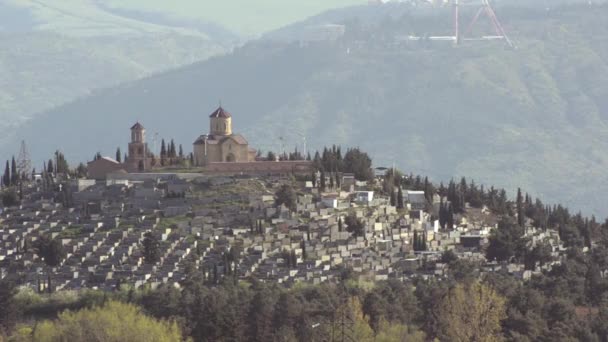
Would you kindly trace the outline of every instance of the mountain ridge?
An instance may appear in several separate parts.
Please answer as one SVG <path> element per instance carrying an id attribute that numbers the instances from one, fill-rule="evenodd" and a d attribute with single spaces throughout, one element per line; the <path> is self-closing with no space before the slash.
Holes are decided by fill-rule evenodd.
<path id="1" fill-rule="evenodd" d="M 373 30 L 348 31 L 340 40 L 305 44 L 262 41 L 247 44 L 230 54 L 110 90 L 51 111 L 15 134 L 28 140 L 37 159 L 49 155 L 54 148 L 61 148 L 70 160 L 88 160 L 98 150 L 108 155 L 127 142 L 129 125 L 138 120 L 165 139 L 174 138 L 188 150 L 193 140 L 207 129 L 206 116 L 221 102 L 235 117 L 235 131 L 244 134 L 253 146 L 265 150 L 280 150 L 280 146 L 304 148 L 301 135 L 308 137 L 308 149 L 334 144 L 360 146 L 371 153 L 381 166 L 405 160 L 399 167 L 446 181 L 452 176 L 471 175 L 479 182 L 514 189 L 521 186 L 542 197 L 552 198 L 588 213 L 604 215 L 608 180 L 601 171 L 608 166 L 608 91 L 605 86 L 608 82 L 608 32 L 601 24 L 606 6 L 570 8 L 550 13 L 540 21 L 528 19 L 516 12 L 500 17 L 518 44 L 518 50 L 506 49 L 500 42 L 456 48 L 439 44 L 393 46 L 384 38 L 407 32 L 417 23 L 405 18 Z M 43 131 L 46 143 L 42 148 L 38 142 Z M 58 121 L 69 126 L 56 128 Z M 84 147 L 79 141 L 93 141 Z M 12 150 L 18 147 L 13 139 Z"/>

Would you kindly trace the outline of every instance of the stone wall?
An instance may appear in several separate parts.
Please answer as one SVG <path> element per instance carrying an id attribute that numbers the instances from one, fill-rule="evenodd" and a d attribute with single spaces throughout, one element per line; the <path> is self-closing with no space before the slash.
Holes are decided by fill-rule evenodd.
<path id="1" fill-rule="evenodd" d="M 313 168 L 312 162 L 308 161 L 284 161 L 280 162 L 268 161 L 261 161 L 257 162 L 247 162 L 225 163 L 210 163 L 208 166 L 200 168 L 201 172 L 205 174 L 209 173 L 212 174 L 285 174 L 292 173 L 307 174 L 312 172 Z"/>

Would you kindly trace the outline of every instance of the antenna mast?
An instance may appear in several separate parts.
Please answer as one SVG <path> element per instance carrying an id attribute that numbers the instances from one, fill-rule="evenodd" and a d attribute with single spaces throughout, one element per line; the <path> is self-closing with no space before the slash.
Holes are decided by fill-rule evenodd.
<path id="1" fill-rule="evenodd" d="M 21 144 L 20 151 L 17 163 L 17 168 L 18 172 L 22 177 L 29 178 L 32 171 L 32 165 L 30 155 L 27 148 L 25 141 L 22 141 Z"/>

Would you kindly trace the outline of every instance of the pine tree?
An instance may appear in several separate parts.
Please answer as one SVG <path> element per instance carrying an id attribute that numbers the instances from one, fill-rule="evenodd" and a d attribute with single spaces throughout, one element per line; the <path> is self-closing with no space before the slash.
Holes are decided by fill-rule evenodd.
<path id="1" fill-rule="evenodd" d="M 122 154 L 119 146 L 116 151 L 116 161 L 120 163 L 122 163 Z"/>

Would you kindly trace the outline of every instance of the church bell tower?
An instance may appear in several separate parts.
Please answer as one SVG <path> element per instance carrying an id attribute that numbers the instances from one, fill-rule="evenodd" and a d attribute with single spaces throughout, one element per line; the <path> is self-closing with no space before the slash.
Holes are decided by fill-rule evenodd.
<path id="1" fill-rule="evenodd" d="M 138 122 L 133 126 L 131 128 L 131 141 L 128 148 L 129 152 L 127 163 L 128 169 L 131 171 L 137 171 L 139 172 L 147 170 L 150 162 L 146 159 L 148 150 L 147 145 L 145 142 L 145 128 Z"/>

